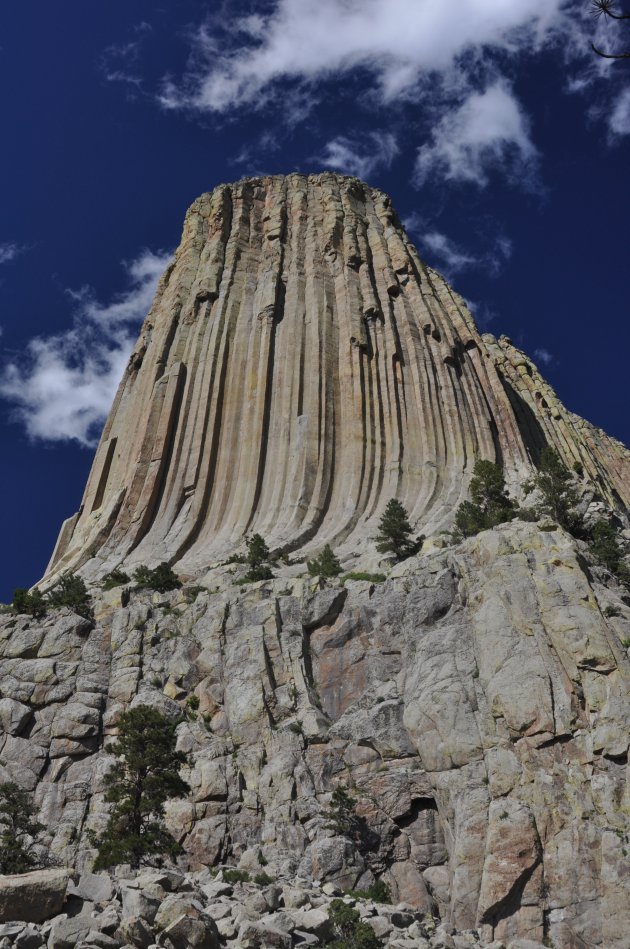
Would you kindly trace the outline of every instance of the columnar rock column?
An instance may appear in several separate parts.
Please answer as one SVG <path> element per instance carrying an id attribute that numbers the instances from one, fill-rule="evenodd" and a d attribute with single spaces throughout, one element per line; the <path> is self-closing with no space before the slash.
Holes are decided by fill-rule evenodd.
<path id="1" fill-rule="evenodd" d="M 162 279 L 107 421 L 79 512 L 64 525 L 47 575 L 72 567 L 94 578 L 116 565 L 167 560 L 192 576 L 241 543 L 246 532 L 261 532 L 271 545 L 314 550 L 328 542 L 349 552 L 374 532 L 378 517 L 391 496 L 401 499 L 419 530 L 434 531 L 450 525 L 454 508 L 465 496 L 472 467 L 478 456 L 500 461 L 514 482 L 522 478 L 546 441 L 554 445 L 570 464 L 579 460 L 607 498 L 630 503 L 630 456 L 622 446 L 565 411 L 528 361 L 507 342 L 480 335 L 462 299 L 418 257 L 386 195 L 352 178 L 329 174 L 248 179 L 201 196 L 187 214 L 180 248 Z"/>

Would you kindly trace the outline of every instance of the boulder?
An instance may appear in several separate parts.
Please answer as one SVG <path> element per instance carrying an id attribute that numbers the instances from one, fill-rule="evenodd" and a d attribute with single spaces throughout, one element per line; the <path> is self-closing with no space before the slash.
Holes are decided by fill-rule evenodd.
<path id="1" fill-rule="evenodd" d="M 68 870 L 50 869 L 48 870 L 39 870 L 24 874 L 0 876 L 0 922 L 19 920 L 27 922 L 43 922 L 59 914 L 62 910 L 69 878 Z"/>

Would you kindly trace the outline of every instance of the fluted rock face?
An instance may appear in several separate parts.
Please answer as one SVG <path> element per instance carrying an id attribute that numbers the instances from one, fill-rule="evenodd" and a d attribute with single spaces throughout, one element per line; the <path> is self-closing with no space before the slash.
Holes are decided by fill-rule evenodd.
<path id="1" fill-rule="evenodd" d="M 499 459 L 516 485 L 546 442 L 554 445 L 570 465 L 579 460 L 601 494 L 611 502 L 630 502 L 630 455 L 621 445 L 566 411 L 526 357 L 506 341 L 480 335 L 462 299 L 420 260 L 385 195 L 352 178 L 325 174 L 249 179 L 202 196 L 189 210 L 176 258 L 163 277 L 104 430 L 79 513 L 64 524 L 49 570 L 49 577 L 68 567 L 95 578 L 116 564 L 171 562 L 184 574 L 197 575 L 215 559 L 238 546 L 247 532 L 260 532 L 271 545 L 313 550 L 328 542 L 349 552 L 374 533 L 376 520 L 391 496 L 402 500 L 419 530 L 431 532 L 450 525 L 454 508 L 464 495 L 475 458 Z"/>

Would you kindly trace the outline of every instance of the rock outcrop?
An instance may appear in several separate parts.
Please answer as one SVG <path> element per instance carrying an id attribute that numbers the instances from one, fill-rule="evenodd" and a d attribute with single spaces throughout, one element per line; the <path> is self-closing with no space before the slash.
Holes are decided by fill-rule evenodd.
<path id="1" fill-rule="evenodd" d="M 179 746 L 193 755 L 187 776 L 193 796 L 169 805 L 168 824 L 184 845 L 190 869 L 232 863 L 255 874 L 261 867 L 285 883 L 297 876 L 350 889 L 384 878 L 395 898 L 423 913 L 438 913 L 447 926 L 478 932 L 483 943 L 523 938 L 571 949 L 587 945 L 619 949 L 630 946 L 629 860 L 630 806 L 627 759 L 630 730 L 630 609 L 626 592 L 584 560 L 584 551 L 564 532 L 516 521 L 447 549 L 411 559 L 393 569 L 387 582 L 348 581 L 323 585 L 300 574 L 304 566 L 284 567 L 277 579 L 244 587 L 233 584 L 243 566 L 214 571 L 205 578 L 210 590 L 190 588 L 163 595 L 134 592 L 122 607 L 119 590 L 95 595 L 96 623 L 63 611 L 44 620 L 0 618 L 0 688 L 11 713 L 2 719 L 11 728 L 0 740 L 3 775 L 34 791 L 53 854 L 68 865 L 89 869 L 92 852 L 85 831 L 102 829 L 106 814 L 102 776 L 109 763 L 102 746 L 114 732 L 118 712 L 131 704 L 152 704 L 171 717 L 188 717 L 178 728 Z M 341 784 L 356 798 L 366 834 L 356 842 L 330 830 L 330 792 Z"/>
<path id="2" fill-rule="evenodd" d="M 285 947 L 322 944 L 328 937 L 327 901 L 334 892 L 386 884 L 396 907 L 360 907 L 382 944 L 394 948 L 487 946 L 630 949 L 630 594 L 591 557 L 588 546 L 550 523 L 516 520 L 457 544 L 445 536 L 478 457 L 500 460 L 515 493 L 547 444 L 580 473 L 584 510 L 615 513 L 626 525 L 630 491 L 630 452 L 564 408 L 527 357 L 506 340 L 480 335 L 460 296 L 418 259 L 386 196 L 353 179 L 328 174 L 249 179 L 202 196 L 188 212 L 182 243 L 160 286 L 107 422 L 80 510 L 63 528 L 44 584 L 66 569 L 78 570 L 91 587 L 94 619 L 57 608 L 40 620 L 0 613 L 0 781 L 14 781 L 33 793 L 46 833 L 40 845 L 79 876 L 67 892 L 76 905 L 44 927 L 1 928 L 0 947 L 87 945 Z M 152 705 L 177 724 L 178 747 L 191 757 L 184 774 L 192 793 L 167 807 L 168 827 L 185 848 L 179 866 L 145 882 L 93 875 L 93 837 L 107 821 L 104 779 L 120 712 L 134 705 Z M 331 542 L 347 570 L 377 566 L 373 538 L 383 506 L 395 495 L 406 505 L 415 528 L 431 535 L 420 554 L 396 566 L 381 562 L 388 579 L 318 581 L 309 575 L 303 557 Z M 239 585 L 246 567 L 223 562 L 254 531 L 293 552 L 268 581 Z M 167 560 L 185 583 L 169 594 L 102 587 L 106 571 Z M 226 865 L 273 878 L 277 885 L 228 893 L 221 876 Z M 331 821 L 332 794 L 341 786 L 358 801 L 352 834 Z"/>
<path id="3" fill-rule="evenodd" d="M 241 542 L 246 532 L 260 532 L 272 545 L 314 551 L 329 542 L 349 553 L 371 535 L 387 501 L 395 495 L 405 504 L 417 529 L 429 534 L 450 525 L 453 509 L 465 496 L 475 458 L 499 459 L 514 483 L 520 482 L 546 442 L 555 446 L 570 468 L 579 461 L 587 477 L 610 503 L 630 505 L 630 455 L 622 445 L 566 411 L 526 356 L 506 341 L 480 335 L 463 300 L 418 257 L 386 195 L 354 179 L 331 174 L 248 179 L 202 196 L 190 207 L 175 260 L 164 275 L 107 421 L 79 512 L 64 524 L 49 569 L 49 578 L 70 567 L 96 579 L 118 564 L 170 562 L 194 577 Z"/>

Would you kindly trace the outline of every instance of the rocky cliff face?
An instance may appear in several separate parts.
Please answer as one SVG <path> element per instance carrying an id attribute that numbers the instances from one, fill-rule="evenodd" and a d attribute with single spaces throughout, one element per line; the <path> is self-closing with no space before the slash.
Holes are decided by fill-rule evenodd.
<path id="1" fill-rule="evenodd" d="M 397 898 L 460 929 L 477 929 L 484 943 L 522 936 L 558 947 L 628 947 L 630 928 L 629 873 L 630 793 L 627 762 L 630 717 L 629 608 L 620 588 L 599 582 L 567 534 L 516 521 L 450 549 L 404 562 L 385 583 L 351 582 L 323 587 L 288 567 L 278 579 L 243 588 L 231 585 L 226 571 L 215 573 L 216 592 L 184 591 L 163 596 L 135 593 L 123 608 L 115 591 L 97 597 L 96 625 L 68 613 L 39 622 L 3 619 L 0 628 L 1 671 L 2 775 L 35 790 L 54 853 L 79 869 L 90 862 L 85 830 L 104 826 L 102 741 L 114 731 L 117 713 L 131 703 L 153 704 L 175 718 L 190 708 L 190 695 L 198 696 L 199 708 L 179 730 L 179 746 L 192 752 L 192 799 L 171 804 L 168 823 L 184 844 L 190 869 L 227 862 L 257 871 L 260 852 L 272 877 L 328 881 L 347 889 L 383 876 Z M 337 784 L 350 789 L 365 820 L 365 838 L 357 846 L 329 829 L 330 793 Z"/>
<path id="2" fill-rule="evenodd" d="M 349 553 L 371 535 L 385 504 L 394 495 L 404 503 L 418 529 L 430 534 L 450 524 L 454 507 L 464 498 L 475 458 L 499 459 L 514 483 L 520 482 L 545 443 L 553 444 L 571 468 L 577 461 L 608 501 L 630 505 L 630 456 L 624 447 L 566 411 L 525 356 L 506 341 L 480 335 L 462 299 L 419 259 L 386 196 L 351 178 L 325 174 L 249 179 L 202 196 L 189 210 L 175 260 L 164 276 L 106 424 L 80 510 L 64 525 L 49 570 L 52 575 L 69 566 L 95 578 L 117 565 L 169 561 L 192 577 L 239 544 L 247 531 L 260 532 L 273 545 L 313 551 L 328 542 Z"/>
<path id="3" fill-rule="evenodd" d="M 419 555 L 387 571 L 387 581 L 318 581 L 308 576 L 303 556 L 331 541 L 348 566 L 369 562 L 378 517 L 390 496 L 400 497 L 418 528 L 434 534 L 450 524 L 455 506 L 465 495 L 474 459 L 499 459 L 516 488 L 546 443 L 583 468 L 584 505 L 623 509 L 630 501 L 630 455 L 624 447 L 565 410 L 529 360 L 506 340 L 479 335 L 460 297 L 420 261 L 385 196 L 350 178 L 294 175 L 222 186 L 192 205 L 175 262 L 164 277 L 106 425 L 80 511 L 63 527 L 46 582 L 66 568 L 79 569 L 91 585 L 94 622 L 62 609 L 39 621 L 0 614 L 0 780 L 14 780 L 34 792 L 52 851 L 62 863 L 89 872 L 92 856 L 88 833 L 106 822 L 103 776 L 110 760 L 104 750 L 123 708 L 149 703 L 178 720 L 178 745 L 191 754 L 191 798 L 169 805 L 168 825 L 185 847 L 184 869 L 194 874 L 227 862 L 257 873 L 261 864 L 286 887 L 300 878 L 318 908 L 314 881 L 345 889 L 383 879 L 412 912 L 439 915 L 443 926 L 476 933 L 455 944 L 442 928 L 430 946 L 543 944 L 561 949 L 630 949 L 630 784 L 627 759 L 630 729 L 630 596 L 589 558 L 588 548 L 551 524 L 515 521 L 455 545 L 435 535 Z M 237 586 L 243 567 L 216 565 L 219 557 L 238 548 L 248 530 L 294 550 L 294 565 L 279 567 L 275 580 Z M 101 589 L 98 581 L 107 569 L 168 559 L 188 584 L 171 594 Z M 331 792 L 340 785 L 356 797 L 362 832 L 355 840 L 335 833 L 330 825 Z M 422 927 L 405 941 L 389 918 L 378 924 L 394 949 L 425 945 Z M 220 932 L 230 946 L 268 945 L 241 931 L 233 913 Z"/>

